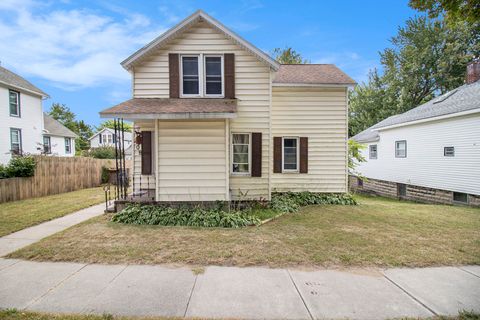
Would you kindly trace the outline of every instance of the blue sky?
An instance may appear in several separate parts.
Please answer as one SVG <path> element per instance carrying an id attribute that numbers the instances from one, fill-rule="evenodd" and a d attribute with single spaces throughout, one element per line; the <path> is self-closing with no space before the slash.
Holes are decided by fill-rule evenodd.
<path id="1" fill-rule="evenodd" d="M 122 60 L 196 10 L 202 9 L 266 52 L 270 52 L 277 47 L 291 46 L 313 63 L 334 63 L 358 82 L 365 80 L 369 69 L 380 66 L 378 52 L 389 46 L 389 40 L 406 20 L 417 13 L 408 7 L 408 0 L 376 1 L 372 0 L 314 1 L 264 1 L 260 0 L 208 1 L 177 0 L 173 1 L 103 1 L 0 0 L 0 59 L 2 65 L 25 77 L 50 95 L 50 99 L 43 101 L 46 111 L 54 101 L 66 104 L 82 119 L 93 125 L 101 122 L 97 112 L 131 97 L 130 74 L 119 65 Z"/>

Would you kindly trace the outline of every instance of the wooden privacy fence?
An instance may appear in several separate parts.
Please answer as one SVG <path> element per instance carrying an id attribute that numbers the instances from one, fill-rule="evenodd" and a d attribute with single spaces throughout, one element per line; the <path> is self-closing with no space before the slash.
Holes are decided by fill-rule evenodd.
<path id="1" fill-rule="evenodd" d="M 33 177 L 0 179 L 0 203 L 62 193 L 101 185 L 101 181 L 102 165 L 108 168 L 115 167 L 115 160 L 105 159 L 98 159 L 83 157 L 65 157 L 35 156 L 36 164 L 35 173 Z"/>

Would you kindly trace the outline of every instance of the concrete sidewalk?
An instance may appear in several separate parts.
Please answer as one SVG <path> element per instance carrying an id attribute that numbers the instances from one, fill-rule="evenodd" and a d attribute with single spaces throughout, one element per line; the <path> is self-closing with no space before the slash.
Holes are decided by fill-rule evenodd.
<path id="1" fill-rule="evenodd" d="M 36 225 L 5 236 L 0 238 L 0 257 L 8 254 L 38 241 L 46 237 L 66 229 L 72 226 L 104 213 L 105 203 L 86 208 L 59 218 Z"/>
<path id="2" fill-rule="evenodd" d="M 428 317 L 436 314 L 454 315 L 463 310 L 480 312 L 480 266 L 450 267 L 411 269 L 365 270 L 321 270 L 312 272 L 283 269 L 221 267 L 207 267 L 204 273 L 196 275 L 188 268 L 169 268 L 164 266 L 114 265 L 102 265 L 67 263 L 33 262 L 16 260 L 0 259 L 0 308 L 13 308 L 36 311 L 62 313 L 85 313 L 148 316 L 167 316 L 215 318 L 282 319 L 311 319 L 330 318 L 379 319 L 409 317 Z"/>

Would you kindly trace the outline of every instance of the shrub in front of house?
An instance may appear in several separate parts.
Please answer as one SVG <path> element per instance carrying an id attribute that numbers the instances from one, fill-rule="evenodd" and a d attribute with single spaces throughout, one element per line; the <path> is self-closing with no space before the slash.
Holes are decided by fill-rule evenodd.
<path id="1" fill-rule="evenodd" d="M 10 178 L 17 177 L 29 177 L 34 176 L 35 169 L 36 165 L 35 159 L 30 156 L 14 156 L 9 162 L 6 166 L 0 164 L 0 179 Z"/>
<path id="2" fill-rule="evenodd" d="M 112 221 L 120 223 L 130 224 L 145 225 L 180 226 L 207 227 L 239 228 L 251 225 L 256 225 L 260 223 L 260 219 L 254 216 L 249 215 L 247 211 L 227 211 L 220 208 L 186 207 L 178 207 L 163 205 L 152 205 L 130 204 L 124 209 L 113 216 Z"/>

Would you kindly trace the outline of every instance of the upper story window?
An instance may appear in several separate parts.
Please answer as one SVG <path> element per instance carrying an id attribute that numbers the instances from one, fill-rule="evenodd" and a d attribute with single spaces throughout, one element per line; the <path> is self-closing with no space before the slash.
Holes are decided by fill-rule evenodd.
<path id="1" fill-rule="evenodd" d="M 370 145 L 369 148 L 369 159 L 377 159 L 377 145 Z"/>
<path id="2" fill-rule="evenodd" d="M 9 102 L 10 116 L 20 117 L 20 93 L 16 91 L 12 90 L 9 90 Z"/>
<path id="3" fill-rule="evenodd" d="M 71 145 L 71 138 L 65 138 L 65 152 L 66 154 L 70 154 L 72 152 Z"/>
<path id="4" fill-rule="evenodd" d="M 406 140 L 402 140 L 400 141 L 396 141 L 395 144 L 395 157 L 398 158 L 406 158 L 407 156 L 407 145 Z"/>
<path id="5" fill-rule="evenodd" d="M 43 139 L 43 144 L 44 154 L 50 154 L 51 152 L 51 138 L 48 136 L 44 136 Z"/>
<path id="6" fill-rule="evenodd" d="M 181 55 L 181 59 L 180 63 L 181 69 L 180 71 L 181 77 L 180 81 L 181 85 L 181 97 L 223 97 L 224 93 L 223 74 L 223 55 L 206 55 L 200 54 L 198 55 Z"/>
<path id="7" fill-rule="evenodd" d="M 299 138 L 297 137 L 284 137 L 282 145 L 283 145 L 283 150 L 282 154 L 283 158 L 283 168 L 282 168 L 284 172 L 298 172 L 299 164 L 298 165 L 299 159 L 299 150 L 298 146 Z"/>
<path id="8" fill-rule="evenodd" d="M 11 148 L 11 152 L 14 154 L 18 155 L 22 154 L 22 144 L 21 129 L 13 128 L 10 129 Z"/>

